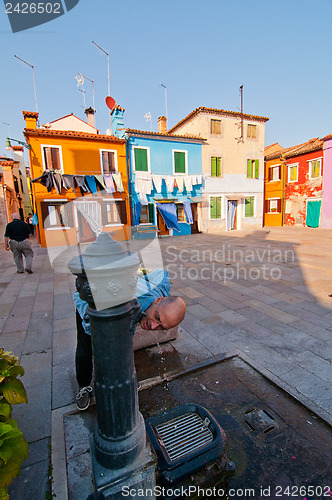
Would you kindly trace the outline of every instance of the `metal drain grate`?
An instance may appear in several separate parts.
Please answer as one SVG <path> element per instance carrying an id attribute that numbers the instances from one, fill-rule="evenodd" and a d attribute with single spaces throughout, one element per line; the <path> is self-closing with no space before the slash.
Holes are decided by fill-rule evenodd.
<path id="1" fill-rule="evenodd" d="M 157 425 L 155 428 L 158 440 L 165 450 L 170 461 L 174 461 L 189 454 L 210 443 L 213 441 L 213 435 L 210 429 L 208 427 L 211 421 L 207 417 L 203 420 L 197 413 L 190 412 L 192 413 L 186 413 L 175 418 Z"/>

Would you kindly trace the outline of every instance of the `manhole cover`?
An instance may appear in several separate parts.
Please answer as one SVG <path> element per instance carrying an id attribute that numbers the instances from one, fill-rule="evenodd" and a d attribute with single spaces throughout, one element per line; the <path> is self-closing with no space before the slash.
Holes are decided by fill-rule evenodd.
<path id="1" fill-rule="evenodd" d="M 259 409 L 254 408 L 246 412 L 245 422 L 251 430 L 260 433 L 262 432 L 266 434 L 279 427 L 274 417 L 265 410 Z"/>

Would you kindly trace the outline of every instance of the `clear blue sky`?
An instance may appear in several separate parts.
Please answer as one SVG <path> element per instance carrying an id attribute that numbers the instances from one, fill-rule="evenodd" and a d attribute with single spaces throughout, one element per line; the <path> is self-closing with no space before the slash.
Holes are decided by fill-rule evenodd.
<path id="1" fill-rule="evenodd" d="M 38 105 L 41 123 L 49 122 L 71 112 L 84 119 L 83 98 L 76 85 L 75 76 L 79 71 L 95 81 L 96 124 L 103 134 L 108 126 L 108 114 L 104 100 L 107 94 L 107 57 L 92 44 L 92 39 L 110 53 L 111 95 L 125 110 L 125 127 L 150 130 L 150 125 L 143 116 L 148 112 L 152 112 L 153 130 L 157 130 L 157 117 L 165 113 L 164 90 L 159 83 L 167 85 L 168 109 L 168 126 L 172 126 L 197 107 L 201 106 L 238 110 L 240 106 L 239 86 L 244 84 L 244 109 L 246 113 L 270 117 L 266 127 L 266 145 L 277 142 L 286 147 L 332 133 L 332 113 L 331 90 L 332 75 L 331 54 L 331 38 L 332 0 L 251 0 L 168 0 L 163 2 L 156 0 L 125 1 L 104 0 L 80 0 L 77 6 L 63 16 L 40 27 L 13 34 L 3 4 L 0 5 L 0 35 L 1 73 L 0 154 L 7 154 L 4 143 L 9 129 L 3 122 L 10 123 L 12 137 L 21 140 L 24 126 L 22 110 L 35 110 L 35 104 L 31 69 L 16 59 L 15 54 L 33 64 L 35 69 Z M 86 104 L 92 105 L 92 85 L 86 81 Z"/>

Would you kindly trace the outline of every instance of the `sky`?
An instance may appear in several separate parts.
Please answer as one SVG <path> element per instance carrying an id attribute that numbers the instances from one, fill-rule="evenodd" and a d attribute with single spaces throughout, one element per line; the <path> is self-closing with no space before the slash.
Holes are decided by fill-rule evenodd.
<path id="1" fill-rule="evenodd" d="M 143 116 L 151 112 L 153 130 L 157 131 L 158 116 L 165 114 L 165 92 L 161 82 L 167 87 L 168 128 L 170 128 L 196 108 L 201 106 L 240 111 L 240 84 L 244 89 L 244 112 L 270 118 L 266 125 L 265 146 L 276 142 L 286 147 L 332 133 L 332 114 L 331 83 L 332 79 L 331 46 L 332 32 L 331 28 L 332 0 L 215 0 L 130 0 L 126 1 L 102 0 L 80 0 L 76 6 L 62 16 L 41 26 L 13 34 L 2 2 L 0 6 L 0 154 L 11 156 L 10 152 L 5 150 L 9 122 L 11 138 L 23 141 L 24 124 L 22 110 L 36 111 L 31 68 L 14 57 L 16 55 L 34 65 L 40 124 L 46 123 L 71 113 L 85 120 L 83 94 L 79 90 L 75 76 L 80 73 L 95 81 L 96 127 L 105 134 L 109 119 L 105 99 L 108 93 L 107 58 L 91 41 L 94 41 L 110 54 L 110 94 L 121 107 L 125 108 L 125 127 L 150 131 L 151 125 Z M 84 86 L 87 107 L 92 105 L 92 84 L 85 79 Z"/>

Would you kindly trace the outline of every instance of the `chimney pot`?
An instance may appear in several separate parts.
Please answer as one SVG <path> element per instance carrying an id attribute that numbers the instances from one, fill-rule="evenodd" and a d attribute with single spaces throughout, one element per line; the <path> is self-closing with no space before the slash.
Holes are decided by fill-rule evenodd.
<path id="1" fill-rule="evenodd" d="M 87 118 L 87 123 L 93 127 L 96 128 L 95 125 L 95 111 L 92 107 L 88 107 L 90 108 L 85 109 L 85 113 Z"/>
<path id="2" fill-rule="evenodd" d="M 158 132 L 162 134 L 166 134 L 167 132 L 167 118 L 164 116 L 160 116 L 158 119 Z"/>

